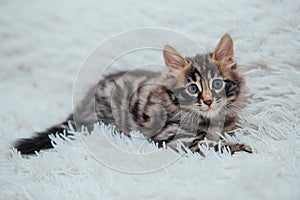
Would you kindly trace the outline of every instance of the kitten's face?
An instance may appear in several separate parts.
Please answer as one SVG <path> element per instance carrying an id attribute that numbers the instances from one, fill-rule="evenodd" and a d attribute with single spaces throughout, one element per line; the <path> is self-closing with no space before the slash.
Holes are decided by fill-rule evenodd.
<path id="1" fill-rule="evenodd" d="M 233 41 L 229 35 L 224 35 L 213 53 L 201 55 L 198 55 L 192 58 L 183 58 L 176 50 L 169 46 L 165 46 L 164 55 L 165 63 L 169 70 L 168 73 L 170 79 L 173 79 L 176 84 L 174 88 L 174 92 L 179 102 L 182 109 L 193 111 L 207 118 L 212 118 L 218 115 L 221 111 L 226 109 L 230 112 L 234 111 L 234 104 L 240 93 L 241 87 L 243 84 L 243 80 L 239 75 L 236 69 L 236 64 L 233 59 Z M 228 109 L 230 106 L 231 110 Z"/>
<path id="2" fill-rule="evenodd" d="M 218 66 L 214 62 L 211 55 L 207 54 L 208 55 L 198 55 L 193 58 L 186 58 L 188 65 L 182 73 L 181 77 L 176 78 L 182 79 L 177 86 L 176 93 L 182 107 L 183 108 L 194 111 L 207 118 L 212 118 L 219 114 L 222 109 L 225 109 L 225 107 L 235 101 L 239 94 L 240 86 L 239 77 L 235 69 L 230 68 L 226 69 L 222 69 Z"/>

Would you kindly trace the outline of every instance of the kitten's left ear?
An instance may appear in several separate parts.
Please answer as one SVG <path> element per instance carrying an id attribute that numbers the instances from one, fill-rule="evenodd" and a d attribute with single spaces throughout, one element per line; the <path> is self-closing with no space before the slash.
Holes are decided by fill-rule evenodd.
<path id="1" fill-rule="evenodd" d="M 213 58 L 217 61 L 221 62 L 223 64 L 221 65 L 232 66 L 232 68 L 235 64 L 234 57 L 233 45 L 233 41 L 230 35 L 229 34 L 225 34 L 221 39 L 215 50 L 213 54 Z"/>
<path id="2" fill-rule="evenodd" d="M 168 68 L 172 71 L 176 71 L 178 72 L 182 69 L 188 64 L 186 60 L 182 57 L 180 53 L 176 51 L 173 47 L 166 45 L 163 52 L 164 58 L 165 63 Z"/>

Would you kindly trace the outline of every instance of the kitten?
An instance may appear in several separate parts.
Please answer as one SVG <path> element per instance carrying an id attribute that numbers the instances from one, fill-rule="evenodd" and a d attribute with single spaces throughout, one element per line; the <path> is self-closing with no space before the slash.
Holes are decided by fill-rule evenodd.
<path id="1" fill-rule="evenodd" d="M 165 46 L 163 54 L 167 71 L 165 75 L 150 71 L 133 71 L 116 73 L 106 77 L 90 90 L 86 97 L 66 121 L 28 139 L 22 139 L 16 142 L 15 148 L 23 154 L 31 154 L 42 149 L 53 148 L 49 134 L 61 133 L 69 129 L 68 122 L 77 127 L 86 126 L 90 131 L 96 122 L 101 121 L 107 124 L 113 124 L 117 130 L 128 135 L 133 130 L 138 130 L 151 141 L 157 142 L 160 147 L 164 143 L 171 148 L 175 149 L 179 141 L 193 152 L 199 151 L 199 145 L 208 144 L 218 150 L 218 142 L 220 138 L 218 132 L 222 133 L 233 130 L 236 126 L 239 112 L 245 101 L 245 82 L 242 76 L 237 72 L 237 65 L 233 58 L 233 41 L 229 34 L 225 34 L 221 39 L 214 52 L 185 58 L 171 46 Z M 251 147 L 241 144 L 229 144 L 223 143 L 222 145 L 228 147 L 232 152 L 241 151 L 252 153 Z"/>

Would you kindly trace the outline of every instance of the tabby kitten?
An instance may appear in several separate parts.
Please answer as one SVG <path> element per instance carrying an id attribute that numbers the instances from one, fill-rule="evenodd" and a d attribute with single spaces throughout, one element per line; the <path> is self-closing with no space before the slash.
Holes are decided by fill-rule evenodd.
<path id="1" fill-rule="evenodd" d="M 90 90 L 83 102 L 76 108 L 74 113 L 64 122 L 36 135 L 31 138 L 18 140 L 14 147 L 23 154 L 31 154 L 42 149 L 53 148 L 49 134 L 61 133 L 69 129 L 68 122 L 79 128 L 84 126 L 91 130 L 96 122 L 101 121 L 107 124 L 113 124 L 117 130 L 128 135 L 133 130 L 138 130 L 151 141 L 157 142 L 160 147 L 164 143 L 174 150 L 179 142 L 194 152 L 199 150 L 201 144 L 213 146 L 217 151 L 220 134 L 235 129 L 238 119 L 238 111 L 242 108 L 245 101 L 245 84 L 244 80 L 237 70 L 237 65 L 233 58 L 233 42 L 229 34 L 225 34 L 221 39 L 214 52 L 185 58 L 171 46 L 165 46 L 163 54 L 167 70 L 165 74 L 148 71 L 132 71 L 115 73 L 106 77 Z M 240 151 L 252 152 L 251 148 L 242 144 L 231 144 L 221 143 L 233 152 Z"/>

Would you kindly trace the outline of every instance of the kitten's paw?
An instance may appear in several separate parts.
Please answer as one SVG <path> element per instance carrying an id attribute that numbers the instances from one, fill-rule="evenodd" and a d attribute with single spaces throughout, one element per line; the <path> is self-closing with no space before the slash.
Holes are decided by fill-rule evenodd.
<path id="1" fill-rule="evenodd" d="M 210 140 L 200 140 L 202 141 L 198 141 L 197 144 L 189 147 L 192 152 L 197 152 L 201 154 L 202 156 L 203 152 L 202 153 L 198 146 L 206 146 L 212 148 L 217 152 L 219 152 L 223 153 L 225 151 L 225 147 L 228 151 L 229 149 L 232 156 L 235 152 L 241 151 L 244 151 L 251 154 L 254 152 L 250 146 L 243 144 L 235 143 L 237 144 L 227 144 L 223 143 L 219 144 L 218 142 Z"/>
<path id="2" fill-rule="evenodd" d="M 247 145 L 243 144 L 228 144 L 224 145 L 221 149 L 221 152 L 223 148 L 229 148 L 229 149 L 232 155 L 233 154 L 236 152 L 240 151 L 244 151 L 251 154 L 252 152 L 253 154 L 253 152 L 252 148 Z"/>
<path id="3" fill-rule="evenodd" d="M 218 146 L 218 142 L 210 140 L 199 140 L 201 141 L 196 141 L 198 142 L 189 147 L 189 149 L 193 152 L 197 152 L 201 154 L 201 155 L 203 154 L 199 148 L 199 146 L 207 147 L 212 148 L 216 148 L 214 147 Z"/>

